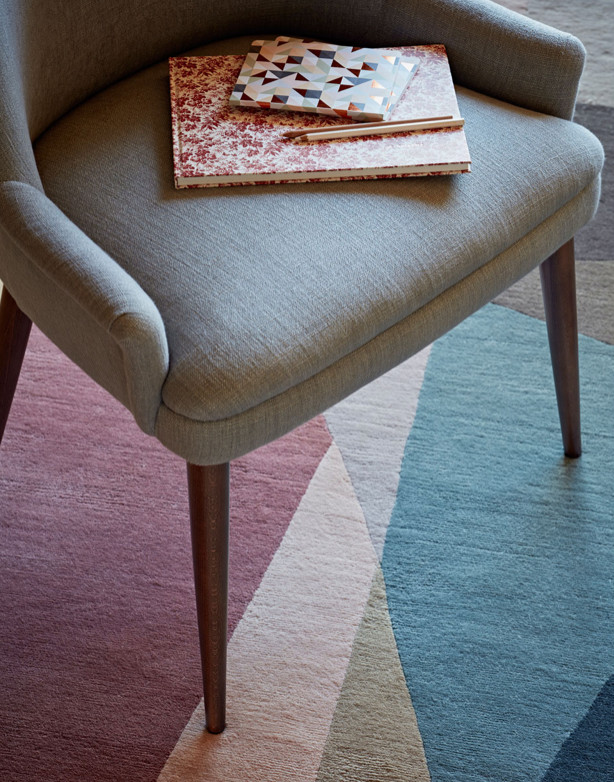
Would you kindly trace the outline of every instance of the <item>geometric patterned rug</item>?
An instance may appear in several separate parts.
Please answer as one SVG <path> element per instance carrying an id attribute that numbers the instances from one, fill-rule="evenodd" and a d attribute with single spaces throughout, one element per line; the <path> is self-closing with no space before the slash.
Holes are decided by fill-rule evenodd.
<path id="1" fill-rule="evenodd" d="M 563 458 L 543 323 L 491 304 L 426 351 L 324 416 L 333 438 L 260 585 L 232 637 L 230 647 L 229 727 L 221 738 L 202 734 L 203 708 L 197 708 L 159 780 L 423 780 L 465 782 L 481 780 L 611 780 L 614 767 L 614 510 L 611 478 L 614 467 L 614 400 L 603 390 L 614 387 L 614 347 L 589 339 L 582 339 L 584 453 L 580 461 Z M 397 491 L 390 493 L 391 476 L 398 475 Z M 383 418 L 389 420 L 390 431 L 382 437 Z"/>
<path id="2" fill-rule="evenodd" d="M 228 727 L 219 737 L 204 732 L 200 696 L 183 465 L 135 427 L 127 414 L 34 331 L 2 449 L 2 525 L 0 674 L 4 695 L 0 709 L 2 780 L 129 780 L 194 781 L 406 781 L 611 780 L 614 766 L 614 505 L 611 479 L 614 460 L 614 346 L 590 337 L 580 339 L 584 451 L 580 461 L 563 458 L 543 322 L 492 303 L 421 353 L 287 437 L 233 464 Z"/>

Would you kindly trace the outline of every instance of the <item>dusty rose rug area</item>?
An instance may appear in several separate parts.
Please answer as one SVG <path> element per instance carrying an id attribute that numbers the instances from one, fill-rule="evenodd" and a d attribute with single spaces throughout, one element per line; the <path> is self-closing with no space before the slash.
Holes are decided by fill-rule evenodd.
<path id="1" fill-rule="evenodd" d="M 2 588 L 0 592 L 2 713 L 0 777 L 7 780 L 135 780 L 155 777 L 199 700 L 201 691 L 192 581 L 185 469 L 184 463 L 139 431 L 126 411 L 65 358 L 35 329 L 32 335 L 1 452 Z M 232 632 L 261 579 L 331 438 L 322 419 L 316 419 L 291 435 L 233 464 L 230 625 Z"/>

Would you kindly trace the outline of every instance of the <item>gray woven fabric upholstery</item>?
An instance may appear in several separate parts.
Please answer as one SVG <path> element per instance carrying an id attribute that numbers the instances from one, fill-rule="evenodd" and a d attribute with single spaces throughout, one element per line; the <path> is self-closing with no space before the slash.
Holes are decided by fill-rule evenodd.
<path id="1" fill-rule="evenodd" d="M 140 426 L 187 460 L 202 464 L 226 461 L 280 435 L 400 361 L 454 325 L 546 258 L 589 220 L 598 202 L 602 149 L 592 134 L 562 118 L 571 117 L 583 61 L 583 46 L 573 37 L 523 18 L 485 0 L 397 0 L 355 4 L 350 15 L 342 2 L 232 2 L 212 8 L 198 0 L 99 3 L 41 0 L 36 5 L 10 0 L 0 7 L 0 203 L 0 273 L 21 308 L 80 366 L 131 409 Z M 474 162 L 472 174 L 451 177 L 219 189 L 178 192 L 173 189 L 166 58 L 199 43 L 249 31 L 247 39 L 212 44 L 202 52 L 245 51 L 246 41 L 261 34 L 296 34 L 375 45 L 441 42 L 448 46 Z M 37 138 L 35 160 L 28 137 Z"/>
<path id="2" fill-rule="evenodd" d="M 597 179 L 602 163 L 602 148 L 586 130 L 566 121 L 529 112 L 462 89 L 459 95 L 470 147 L 476 151 L 472 175 L 380 181 L 174 191 L 173 187 L 167 66 L 164 62 L 103 92 L 53 126 L 36 144 L 37 162 L 47 194 L 83 231 L 120 264 L 154 301 L 165 323 L 171 358 L 170 370 L 161 394 L 167 409 L 195 421 L 217 421 L 239 415 L 317 374 L 411 314 L 521 239 Z M 562 233 L 553 237 L 552 252 L 571 236 L 566 225 Z"/>
<path id="3" fill-rule="evenodd" d="M 7 265 L 6 281 L 10 288 L 25 292 L 37 323 L 54 341 L 98 382 L 131 409 L 139 426 L 152 433 L 161 399 L 161 387 L 168 370 L 168 348 L 164 325 L 157 308 L 136 282 L 63 214 L 57 206 L 31 185 L 19 182 L 0 182 L 0 210 L 3 220 L 5 263 L 13 256 L 16 263 Z M 18 261 L 26 257 L 30 262 L 27 266 Z"/>
<path id="4" fill-rule="evenodd" d="M 456 80 L 461 84 L 521 105 L 563 117 L 571 117 L 583 58 L 583 49 L 578 39 L 514 13 L 488 0 L 378 0 L 348 4 L 339 0 L 229 0 L 217 4 L 195 0 L 104 0 L 5 0 L 0 7 L 0 50 L 9 58 L 18 41 L 16 83 L 23 79 L 25 107 L 31 135 L 36 138 L 47 126 L 73 106 L 112 83 L 147 66 L 198 45 L 238 35 L 284 30 L 285 34 L 327 38 L 336 42 L 382 46 L 406 45 L 410 43 L 445 43 L 450 53 Z"/>

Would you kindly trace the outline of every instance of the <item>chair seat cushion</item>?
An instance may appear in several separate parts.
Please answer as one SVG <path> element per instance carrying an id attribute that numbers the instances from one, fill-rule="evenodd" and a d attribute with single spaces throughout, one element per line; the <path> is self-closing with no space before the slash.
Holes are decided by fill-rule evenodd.
<path id="1" fill-rule="evenodd" d="M 88 100 L 50 128 L 36 143 L 36 155 L 46 194 L 140 284 L 158 306 L 167 331 L 171 364 L 162 394 L 166 408 L 194 421 L 220 421 L 244 412 L 321 372 L 414 312 L 506 250 L 585 189 L 600 175 L 602 148 L 590 133 L 573 123 L 524 110 L 461 88 L 457 92 L 473 162 L 472 174 L 381 180 L 175 190 L 173 176 L 167 65 L 165 61 L 115 85 Z M 205 47 L 193 53 L 246 52 L 246 39 Z"/>

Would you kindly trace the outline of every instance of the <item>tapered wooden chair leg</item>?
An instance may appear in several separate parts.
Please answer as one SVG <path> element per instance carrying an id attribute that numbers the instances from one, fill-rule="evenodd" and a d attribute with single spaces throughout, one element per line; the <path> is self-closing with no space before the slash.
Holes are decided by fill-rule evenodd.
<path id="1" fill-rule="evenodd" d="M 194 573 L 207 729 L 212 733 L 219 733 L 225 728 L 227 626 L 228 576 L 229 490 L 229 464 L 202 467 L 188 463 L 188 479 Z"/>
<path id="2" fill-rule="evenodd" d="M 0 443 L 4 433 L 27 345 L 32 323 L 30 319 L 21 311 L 6 287 L 3 287 L 0 302 Z"/>
<path id="3" fill-rule="evenodd" d="M 573 238 L 540 265 L 540 270 L 542 289 L 557 401 L 565 453 L 569 457 L 577 457 L 581 455 L 580 401 L 578 345 L 574 248 Z"/>

